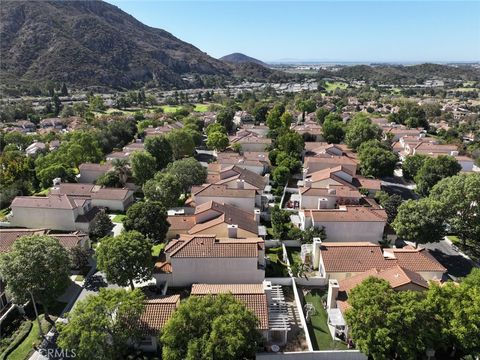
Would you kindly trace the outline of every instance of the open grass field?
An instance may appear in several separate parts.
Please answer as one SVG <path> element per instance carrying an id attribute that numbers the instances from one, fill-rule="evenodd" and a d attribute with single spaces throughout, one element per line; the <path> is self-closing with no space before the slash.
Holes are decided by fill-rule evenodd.
<path id="1" fill-rule="evenodd" d="M 326 82 L 325 84 L 325 88 L 327 92 L 333 91 L 338 88 L 341 89 L 346 89 L 348 86 L 348 84 L 341 82 Z"/>
<path id="2" fill-rule="evenodd" d="M 315 315 L 311 315 L 311 320 L 307 324 L 309 332 L 312 337 L 312 344 L 315 350 L 343 350 L 347 349 L 347 345 L 339 341 L 333 341 L 327 323 L 327 313 L 322 304 L 322 296 L 326 290 L 314 289 L 311 292 L 305 295 L 305 301 L 312 304 L 316 309 Z"/>
<path id="3" fill-rule="evenodd" d="M 161 107 L 165 113 L 173 113 L 175 112 L 183 106 L 180 105 L 163 105 Z M 194 111 L 197 112 L 207 112 L 208 110 L 209 104 L 200 104 L 196 103 L 198 104 L 194 104 Z"/>

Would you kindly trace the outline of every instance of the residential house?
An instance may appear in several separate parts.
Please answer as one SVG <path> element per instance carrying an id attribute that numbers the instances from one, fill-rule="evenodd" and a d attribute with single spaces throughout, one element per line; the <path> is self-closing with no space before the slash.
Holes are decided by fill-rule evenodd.
<path id="1" fill-rule="evenodd" d="M 244 124 L 242 127 L 242 129 L 252 133 L 254 133 L 260 136 L 265 137 L 267 136 L 270 130 L 268 126 L 267 126 L 263 123 L 261 123 L 257 125 L 255 124 Z"/>
<path id="2" fill-rule="evenodd" d="M 112 163 L 95 164 L 97 163 L 84 163 L 79 166 L 79 175 L 76 180 L 80 183 L 95 183 L 97 180 L 99 178 L 109 171 L 113 169 Z"/>
<path id="3" fill-rule="evenodd" d="M 39 123 L 40 128 L 50 130 L 61 130 L 65 127 L 64 122 L 61 118 L 48 118 L 41 120 Z"/>
<path id="4" fill-rule="evenodd" d="M 13 125 L 17 130 L 22 132 L 24 133 L 28 133 L 35 132 L 36 130 L 36 125 L 30 121 L 26 120 L 19 120 L 14 123 L 13 124 Z"/>
<path id="5" fill-rule="evenodd" d="M 314 156 L 306 156 L 304 160 L 304 173 L 311 174 L 321 170 L 327 169 L 334 168 L 341 166 L 346 170 L 352 175 L 355 175 L 357 170 L 358 161 L 349 157 L 345 156 L 332 155 L 326 154 L 318 154 Z"/>
<path id="6" fill-rule="evenodd" d="M 223 203 L 235 206 L 246 211 L 251 211 L 255 208 L 256 194 L 256 189 L 236 188 L 230 188 L 224 184 L 216 185 L 218 184 L 205 184 L 201 186 L 194 186 L 191 191 L 195 206 L 201 205 L 207 202 L 214 201 L 218 203 Z"/>
<path id="7" fill-rule="evenodd" d="M 252 122 L 254 121 L 254 117 L 249 113 L 246 111 L 236 111 L 234 116 L 233 121 L 235 125 L 240 126 L 245 123 Z"/>
<path id="8" fill-rule="evenodd" d="M 437 280 L 442 280 L 446 270 L 425 248 L 413 248 L 409 246 L 402 249 L 388 248 L 382 250 L 381 245 L 368 242 L 348 242 L 344 243 L 332 242 L 323 242 L 316 240 L 313 245 L 312 267 L 318 270 L 320 274 L 328 279 L 334 279 L 339 281 L 359 275 L 365 272 L 374 269 L 379 272 L 397 266 L 419 274 L 426 281 Z"/>
<path id="9" fill-rule="evenodd" d="M 46 150 L 47 147 L 45 143 L 41 142 L 34 142 L 25 149 L 25 152 L 27 156 L 34 156 Z"/>
<path id="10" fill-rule="evenodd" d="M 158 286 L 166 282 L 169 287 L 182 287 L 189 286 L 195 283 L 230 284 L 261 283 L 264 279 L 265 257 L 264 241 L 260 238 L 241 239 L 219 238 L 215 235 L 181 235 L 179 239 L 170 240 L 155 266 L 154 275 Z"/>
<path id="11" fill-rule="evenodd" d="M 172 130 L 179 129 L 183 128 L 183 123 L 177 121 L 172 123 L 164 122 L 163 126 L 155 127 L 151 126 L 147 127 L 144 131 L 145 135 L 145 137 L 161 135 L 165 135 L 172 131 Z"/>
<path id="12" fill-rule="evenodd" d="M 259 136 L 258 134 L 249 131 L 241 130 L 236 135 L 228 137 L 231 145 L 236 144 L 240 144 L 242 152 L 261 152 L 266 151 L 267 147 L 271 145 L 271 139 L 266 137 Z"/>
<path id="13" fill-rule="evenodd" d="M 280 286 L 276 286 L 267 281 L 261 283 L 229 284 L 192 284 L 191 296 L 216 296 L 220 294 L 230 294 L 236 299 L 244 304 L 258 319 L 258 329 L 261 333 L 264 340 L 273 343 L 277 343 L 283 346 L 287 341 L 287 334 L 290 329 L 288 323 L 288 315 L 283 297 Z"/>
<path id="14" fill-rule="evenodd" d="M 297 124 L 292 124 L 291 126 L 291 130 L 292 130 L 303 136 L 303 137 L 309 141 L 319 142 L 323 140 L 322 131 L 322 126 L 317 123 L 313 121 L 308 122 L 306 121 L 305 123 Z"/>
<path id="15" fill-rule="evenodd" d="M 299 188 L 300 202 L 296 208 L 305 209 L 334 209 L 341 205 L 359 205 L 362 195 L 359 191 L 348 186 L 338 185 L 328 185 L 324 188 L 305 187 Z"/>
<path id="16" fill-rule="evenodd" d="M 147 352 L 157 352 L 159 345 L 159 338 L 161 331 L 176 310 L 180 304 L 180 295 L 169 295 L 145 300 L 144 305 L 144 309 L 139 319 L 137 326 L 142 338 L 140 342 L 137 346 L 140 350 Z"/>
<path id="17" fill-rule="evenodd" d="M 313 227 L 319 229 L 323 227 L 325 228 L 327 239 L 332 242 L 353 242 L 357 241 L 362 242 L 366 241 L 378 243 L 382 240 L 387 220 L 387 215 L 385 209 L 354 205 L 342 205 L 337 209 L 312 209 L 299 211 L 300 227 L 303 230 Z"/>
<path id="18" fill-rule="evenodd" d="M 340 156 L 344 155 L 343 150 L 335 144 L 331 144 L 324 142 L 305 142 L 305 156 L 327 155 L 334 156 Z"/>
<path id="19" fill-rule="evenodd" d="M 263 151 L 259 152 L 251 152 L 247 151 L 240 154 L 232 152 L 225 152 L 217 153 L 217 164 L 219 164 L 221 169 L 228 167 L 232 165 L 236 165 L 239 167 L 247 169 L 253 172 L 261 175 L 265 174 L 268 170 L 270 166 L 270 161 L 268 155 L 268 153 Z"/>
<path id="20" fill-rule="evenodd" d="M 15 197 L 11 204 L 11 213 L 9 219 L 11 226 L 17 227 L 38 228 L 44 228 L 67 231 L 80 230 L 88 233 L 92 222 L 95 216 L 100 209 L 92 205 L 92 200 L 87 197 L 79 197 L 56 194 L 50 194 L 46 197 L 36 196 L 19 196 Z"/>
<path id="21" fill-rule="evenodd" d="M 401 125 L 397 125 L 393 126 L 388 125 L 383 127 L 382 128 L 384 134 L 392 134 L 389 136 L 392 136 L 392 141 L 398 141 L 401 137 L 406 136 L 413 136 L 418 137 L 425 132 L 425 130 L 421 128 L 416 129 L 414 128 L 408 128 L 405 126 Z"/>
<path id="22" fill-rule="evenodd" d="M 222 169 L 217 167 L 218 172 L 213 171 L 212 167 L 210 167 L 207 180 L 210 183 L 221 185 L 225 185 L 231 189 L 254 189 L 256 192 L 256 196 L 255 205 L 261 208 L 268 203 L 268 196 L 263 196 L 269 194 L 271 188 L 269 184 L 269 174 L 262 176 L 245 168 L 235 165 L 233 165 Z"/>
<path id="23" fill-rule="evenodd" d="M 134 201 L 133 191 L 125 188 L 109 188 L 97 185 L 76 183 L 60 183 L 51 188 L 51 194 L 63 195 L 90 198 L 93 206 L 104 208 L 111 210 L 124 212 Z"/>

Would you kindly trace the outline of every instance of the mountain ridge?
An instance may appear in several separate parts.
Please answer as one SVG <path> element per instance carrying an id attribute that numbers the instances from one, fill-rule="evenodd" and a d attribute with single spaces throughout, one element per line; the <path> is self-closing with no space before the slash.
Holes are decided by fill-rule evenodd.
<path id="1" fill-rule="evenodd" d="M 262 61 L 252 57 L 246 55 L 242 53 L 235 52 L 224 56 L 218 59 L 225 62 L 238 64 L 243 63 L 253 63 L 264 66 L 264 67 L 268 67 L 268 65 Z"/>

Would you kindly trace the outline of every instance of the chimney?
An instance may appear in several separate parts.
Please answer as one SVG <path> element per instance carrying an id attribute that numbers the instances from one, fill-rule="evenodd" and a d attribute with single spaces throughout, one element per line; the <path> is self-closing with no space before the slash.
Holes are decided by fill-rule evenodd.
<path id="1" fill-rule="evenodd" d="M 266 185 L 269 185 L 270 183 L 270 174 L 268 173 L 264 175 L 264 176 L 266 180 Z"/>
<path id="2" fill-rule="evenodd" d="M 313 238 L 313 267 L 314 269 L 318 269 L 319 268 L 320 258 L 320 250 L 321 244 L 322 242 L 320 238 Z"/>
<path id="3" fill-rule="evenodd" d="M 272 302 L 272 283 L 269 281 L 264 280 L 263 282 L 263 286 L 264 292 L 266 296 L 267 302 L 267 304 L 271 304 Z"/>
<path id="4" fill-rule="evenodd" d="M 261 211 L 258 209 L 254 209 L 254 219 L 258 225 L 260 223 L 260 219 Z"/>
<path id="5" fill-rule="evenodd" d="M 318 201 L 318 209 L 327 209 L 328 207 L 328 199 L 324 198 L 319 198 Z"/>
<path id="6" fill-rule="evenodd" d="M 239 225 L 237 225 L 232 224 L 227 226 L 228 230 L 228 237 L 231 238 L 237 238 L 238 226 Z"/>
<path id="7" fill-rule="evenodd" d="M 312 183 L 311 179 L 306 179 L 304 182 L 304 186 L 307 188 L 311 188 Z"/>
<path id="8" fill-rule="evenodd" d="M 328 194 L 332 195 L 336 195 L 336 189 L 328 189 Z"/>
<path id="9" fill-rule="evenodd" d="M 55 178 L 54 178 L 52 182 L 53 182 L 53 187 L 59 186 L 61 182 L 61 178 L 59 177 Z"/>
<path id="10" fill-rule="evenodd" d="M 244 180 L 240 179 L 237 179 L 237 189 L 244 189 Z"/>
<path id="11" fill-rule="evenodd" d="M 459 154 L 459 152 L 457 151 L 451 151 L 450 154 L 452 156 L 458 156 Z"/>
<path id="12" fill-rule="evenodd" d="M 336 299 L 338 296 L 339 289 L 339 285 L 338 281 L 334 279 L 330 279 L 329 282 L 328 292 L 327 297 L 327 309 L 335 308 L 337 307 L 336 303 Z"/>

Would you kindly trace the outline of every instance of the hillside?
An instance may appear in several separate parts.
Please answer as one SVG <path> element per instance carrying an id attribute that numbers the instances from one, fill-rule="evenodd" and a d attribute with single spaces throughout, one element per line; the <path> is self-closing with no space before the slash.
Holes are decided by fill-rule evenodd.
<path id="1" fill-rule="evenodd" d="M 263 62 L 262 61 L 248 56 L 241 53 L 233 53 L 228 55 L 227 55 L 220 58 L 219 60 L 230 63 L 238 64 L 247 63 L 252 63 L 260 65 L 267 67 L 268 65 Z"/>
<path id="2" fill-rule="evenodd" d="M 426 80 L 437 79 L 449 80 L 453 79 L 458 80 L 476 80 L 480 79 L 480 70 L 467 66 L 453 66 L 427 63 L 424 64 L 408 66 L 382 65 L 370 66 L 366 65 L 346 66 L 337 71 L 333 72 L 323 70 L 318 74 L 322 77 L 340 77 L 349 80 L 363 80 L 369 82 L 389 83 L 400 84 L 411 84 L 422 83 Z"/>
<path id="3" fill-rule="evenodd" d="M 230 75 L 232 70 L 230 66 L 209 56 L 192 45 L 178 39 L 168 32 L 145 25 L 113 5 L 98 0 L 88 1 L 3 1 L 0 11 L 0 32 L 2 57 L 0 79 L 4 83 L 23 83 L 36 82 L 40 83 L 50 80 L 77 87 L 102 86 L 121 88 L 129 88 L 148 82 L 166 88 L 175 86 L 180 88 L 187 86 L 181 76 L 186 74 L 211 75 Z"/>

